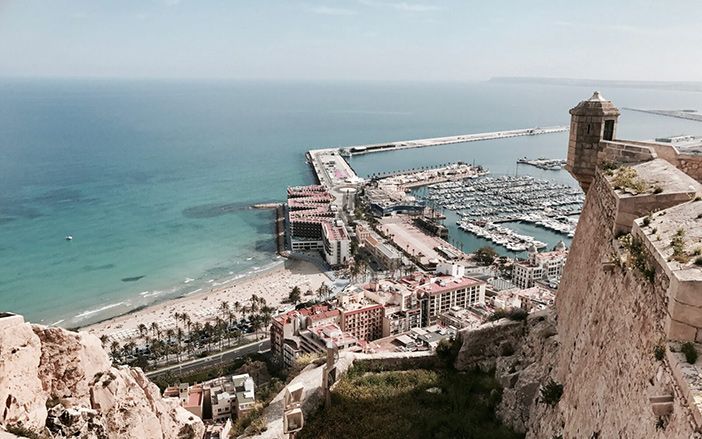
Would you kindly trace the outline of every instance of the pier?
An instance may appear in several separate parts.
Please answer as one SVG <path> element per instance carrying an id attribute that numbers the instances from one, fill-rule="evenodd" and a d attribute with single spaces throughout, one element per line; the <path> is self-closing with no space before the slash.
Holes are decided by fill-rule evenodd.
<path id="1" fill-rule="evenodd" d="M 568 127 L 565 126 L 541 127 L 503 131 L 458 135 L 454 136 L 409 140 L 375 144 L 359 145 L 337 148 L 341 155 L 348 156 L 377 152 L 381 152 L 452 144 L 501 139 L 506 138 L 556 133 L 568 131 Z"/>
<path id="2" fill-rule="evenodd" d="M 565 126 L 552 126 L 481 133 L 391 142 L 386 143 L 324 148 L 309 150 L 306 155 L 307 161 L 311 165 L 320 184 L 324 186 L 335 195 L 341 195 L 340 189 L 360 186 L 364 180 L 358 176 L 345 159 L 354 155 L 434 146 L 492 140 L 524 136 L 530 136 L 563 132 L 569 129 Z"/>
<path id="3" fill-rule="evenodd" d="M 627 107 L 623 107 L 624 110 L 634 111 L 639 112 L 663 116 L 691 120 L 699 122 L 702 122 L 702 113 L 700 113 L 695 110 L 665 110 L 643 109 Z"/>

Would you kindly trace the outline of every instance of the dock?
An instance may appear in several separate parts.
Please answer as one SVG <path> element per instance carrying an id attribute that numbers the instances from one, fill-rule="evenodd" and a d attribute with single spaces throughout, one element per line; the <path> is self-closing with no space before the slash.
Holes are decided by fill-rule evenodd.
<path id="1" fill-rule="evenodd" d="M 563 132 L 568 130 L 568 126 L 552 126 L 471 134 L 391 142 L 386 143 L 312 149 L 306 153 L 307 162 L 311 165 L 319 183 L 327 188 L 335 197 L 343 195 L 343 190 L 360 186 L 364 180 L 358 176 L 345 158 L 354 155 L 378 152 L 394 151 L 407 149 L 501 139 L 506 138 L 547 134 Z"/>
<path id="2" fill-rule="evenodd" d="M 344 156 L 349 156 L 378 152 L 382 152 L 425 147 L 480 141 L 494 140 L 508 138 L 524 136 L 529 136 L 564 132 L 568 130 L 568 126 L 555 126 L 551 127 L 540 127 L 502 131 L 460 135 L 412 140 L 398 141 L 384 143 L 338 147 L 339 153 Z"/>
<path id="3" fill-rule="evenodd" d="M 622 109 L 626 110 L 639 112 L 657 115 L 682 119 L 693 120 L 693 121 L 702 122 L 702 113 L 695 110 L 665 110 L 645 109 L 626 107 L 622 107 Z"/>

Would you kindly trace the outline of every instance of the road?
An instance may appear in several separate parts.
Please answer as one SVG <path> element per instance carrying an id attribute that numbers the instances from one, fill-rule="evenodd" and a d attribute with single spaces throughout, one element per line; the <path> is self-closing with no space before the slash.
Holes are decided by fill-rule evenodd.
<path id="1" fill-rule="evenodd" d="M 227 363 L 249 354 L 266 352 L 270 350 L 270 339 L 263 339 L 265 340 L 256 341 L 246 345 L 234 348 L 206 357 L 188 361 L 145 373 L 150 378 L 157 377 L 167 372 L 171 372 L 178 375 L 188 373 L 195 372 L 200 369 L 207 368 Z"/>

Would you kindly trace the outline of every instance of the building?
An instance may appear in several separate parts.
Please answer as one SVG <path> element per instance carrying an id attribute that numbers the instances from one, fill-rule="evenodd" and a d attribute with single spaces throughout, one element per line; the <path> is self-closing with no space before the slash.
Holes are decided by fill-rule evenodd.
<path id="1" fill-rule="evenodd" d="M 378 339 L 383 336 L 383 321 L 385 313 L 385 309 L 383 305 L 375 302 L 365 297 L 365 291 L 361 291 L 356 293 L 346 294 L 340 298 L 341 323 L 340 327 L 345 332 L 347 332 L 359 340 L 370 341 Z"/>
<path id="2" fill-rule="evenodd" d="M 528 249 L 528 260 L 514 263 L 513 270 L 513 276 L 512 283 L 519 288 L 524 289 L 533 287 L 538 281 L 544 281 L 556 287 L 561 277 L 567 256 L 567 250 L 563 242 L 559 242 L 554 251 L 539 253 L 533 245 Z"/>
<path id="3" fill-rule="evenodd" d="M 238 418 L 255 408 L 255 389 L 254 391 L 255 384 L 253 378 L 247 374 L 233 375 L 231 378 L 235 393 L 235 397 L 233 403 L 232 411 Z"/>
<path id="4" fill-rule="evenodd" d="M 273 356 L 277 358 L 287 367 L 292 367 L 297 357 L 303 353 L 318 352 L 314 349 L 308 348 L 303 344 L 304 334 L 308 334 L 311 329 L 329 325 L 340 325 L 340 310 L 332 309 L 325 305 L 317 305 L 312 307 L 289 311 L 274 317 L 270 326 L 271 349 Z M 313 336 L 307 335 L 308 338 Z"/>
<path id="5" fill-rule="evenodd" d="M 345 227 L 340 220 L 336 220 L 333 224 L 329 222 L 322 222 L 323 240 L 323 249 L 325 258 L 328 264 L 332 266 L 346 265 L 349 261 L 351 257 L 350 243 L 350 239 Z"/>
<path id="6" fill-rule="evenodd" d="M 402 264 L 402 254 L 392 246 L 385 242 L 378 234 L 366 227 L 360 224 L 356 226 L 356 234 L 359 242 L 375 259 L 380 264 L 387 269 L 392 269 L 400 267 Z"/>
<path id="7" fill-rule="evenodd" d="M 300 331 L 299 335 L 300 341 L 300 348 L 303 353 L 326 353 L 327 346 L 334 346 L 340 350 L 349 349 L 358 345 L 358 340 L 350 334 L 341 330 L 339 326 L 333 323 L 317 326 L 309 329 Z"/>
<path id="8" fill-rule="evenodd" d="M 185 409 L 194 415 L 202 419 L 203 415 L 204 400 L 205 392 L 202 385 L 196 385 L 189 388 L 186 400 L 181 404 Z"/>
<path id="9" fill-rule="evenodd" d="M 163 395 L 165 397 L 178 398 L 182 405 L 187 401 L 188 397 L 188 393 L 189 387 L 187 383 L 181 383 L 175 386 L 170 386 L 165 389 Z"/>
<path id="10" fill-rule="evenodd" d="M 232 412 L 232 405 L 236 395 L 232 394 L 225 390 L 225 386 L 215 386 L 210 388 L 210 399 L 212 416 L 212 420 L 216 422 L 221 422 L 231 418 Z"/>
<path id="11" fill-rule="evenodd" d="M 384 184 L 381 182 L 374 187 L 366 187 L 365 194 L 372 214 L 377 217 L 389 216 L 397 214 L 420 215 L 424 212 L 424 205 L 416 200 L 416 198 L 408 194 L 396 186 L 391 184 Z"/>
<path id="12" fill-rule="evenodd" d="M 336 216 L 336 209 L 332 204 L 333 198 L 323 186 L 316 185 L 289 187 L 287 191 L 288 199 L 286 206 L 286 232 L 290 251 L 309 251 L 317 250 L 322 251 L 324 248 L 322 224 L 333 221 Z"/>
<path id="13" fill-rule="evenodd" d="M 457 307 L 453 307 L 448 311 L 440 314 L 438 320 L 445 326 L 458 330 L 466 328 L 476 328 L 482 324 L 484 320 L 480 315 L 473 312 L 469 309 L 465 309 Z"/>
<path id="14" fill-rule="evenodd" d="M 441 275 L 436 277 L 415 279 L 413 281 L 419 284 L 417 288 L 417 294 L 420 301 L 422 326 L 427 326 L 436 322 L 440 314 L 445 313 L 455 307 L 463 309 L 475 305 L 485 303 L 485 294 L 486 282 L 478 279 L 467 277 L 458 277 Z"/>

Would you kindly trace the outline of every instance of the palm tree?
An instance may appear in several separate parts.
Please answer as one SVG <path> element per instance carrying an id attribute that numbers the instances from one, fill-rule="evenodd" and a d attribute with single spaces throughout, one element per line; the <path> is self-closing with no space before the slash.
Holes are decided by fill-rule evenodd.
<path id="1" fill-rule="evenodd" d="M 233 305 L 234 310 L 235 312 L 239 312 L 241 309 L 241 303 L 239 301 L 235 301 Z"/>
<path id="2" fill-rule="evenodd" d="M 141 322 L 138 326 L 138 330 L 140 334 L 140 338 L 141 336 L 143 338 L 147 333 L 148 335 L 148 329 L 146 325 L 142 323 Z"/>
<path id="3" fill-rule="evenodd" d="M 99 339 L 100 339 L 102 346 L 104 347 L 106 346 L 108 341 L 109 341 L 109 336 L 105 334 L 104 334 L 102 335 L 101 335 Z"/>
<path id="4" fill-rule="evenodd" d="M 160 338 L 160 333 L 159 326 L 156 322 L 152 322 L 151 326 L 150 327 L 153 332 L 153 333 L 156 338 Z"/>
<path id="5" fill-rule="evenodd" d="M 177 347 L 177 361 L 180 362 L 180 354 L 182 351 L 182 341 L 184 337 L 184 332 L 182 328 L 178 327 L 176 331 Z"/>
<path id="6" fill-rule="evenodd" d="M 213 331 L 217 338 L 217 340 L 219 344 L 219 350 L 221 351 L 223 347 L 222 348 L 222 343 L 223 335 L 225 334 L 224 329 L 224 320 L 217 316 L 215 320 L 215 324 L 213 330 Z"/>
<path id="7" fill-rule="evenodd" d="M 255 294 L 254 293 L 251 297 L 250 302 L 251 302 L 250 309 L 251 313 L 255 313 L 258 309 L 258 305 L 259 299 L 257 295 Z"/>
<path id="8" fill-rule="evenodd" d="M 182 316 L 183 321 L 187 329 L 187 332 L 190 333 L 190 331 L 192 323 L 191 319 L 187 313 L 183 313 Z"/>
<path id="9" fill-rule="evenodd" d="M 262 327 L 263 322 L 262 321 L 262 316 L 259 314 L 253 314 L 251 318 L 251 325 L 255 332 L 256 338 L 258 341 L 258 333 L 259 331 Z"/>
<path id="10" fill-rule="evenodd" d="M 168 355 L 171 350 L 171 343 L 172 341 L 175 337 L 175 330 L 171 328 L 170 328 L 166 330 L 166 338 L 165 342 L 166 350 L 166 361 L 168 361 Z"/>
<path id="11" fill-rule="evenodd" d="M 113 341 L 110 346 L 111 355 L 113 360 L 113 363 L 117 363 L 121 362 L 119 361 L 121 356 L 119 350 L 120 350 L 120 346 L 119 342 L 115 341 Z"/>
<path id="12" fill-rule="evenodd" d="M 222 313 L 222 318 L 225 319 L 226 319 L 226 315 L 229 310 L 229 303 L 226 301 L 222 301 L 220 304 L 219 308 Z"/>
<path id="13" fill-rule="evenodd" d="M 207 345 L 207 349 L 209 352 L 210 348 L 210 344 L 212 340 L 212 335 L 213 330 L 212 326 L 210 322 L 206 322 L 203 328 L 204 332 L 207 337 L 206 341 Z"/>
<path id="14" fill-rule="evenodd" d="M 124 354 L 124 358 L 128 357 L 134 354 L 134 353 L 136 346 L 135 342 L 131 341 L 129 341 L 122 347 L 122 351 Z"/>

